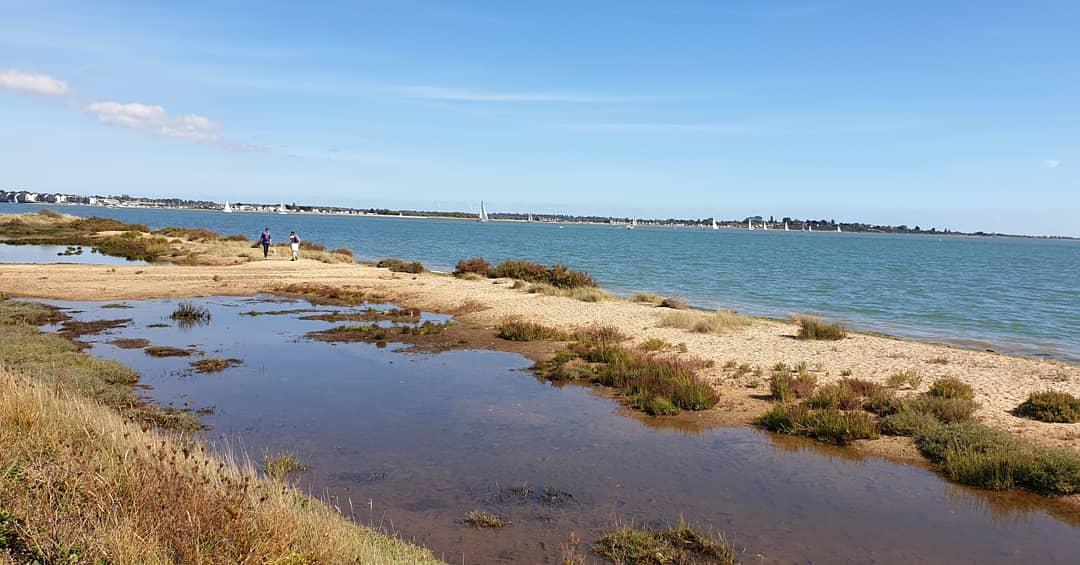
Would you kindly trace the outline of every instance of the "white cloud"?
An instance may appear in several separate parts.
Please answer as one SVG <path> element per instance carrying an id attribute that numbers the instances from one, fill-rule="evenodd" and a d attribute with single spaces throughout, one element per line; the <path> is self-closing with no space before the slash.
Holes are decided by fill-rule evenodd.
<path id="1" fill-rule="evenodd" d="M 1042 162 L 1043 166 L 1047 168 L 1055 168 L 1059 167 L 1061 163 L 1060 160 L 1052 159 L 1047 159 Z"/>
<path id="2" fill-rule="evenodd" d="M 87 104 L 84 108 L 104 124 L 117 125 L 145 132 L 157 136 L 213 143 L 224 142 L 221 132 L 221 126 L 205 117 L 195 114 L 189 114 L 176 116 L 168 114 L 163 106 L 136 103 L 121 103 L 109 101 L 100 101 Z"/>
<path id="3" fill-rule="evenodd" d="M 583 103 L 621 103 L 637 101 L 643 99 L 638 97 L 605 95 L 582 93 L 482 91 L 434 86 L 413 85 L 394 87 L 410 97 L 434 100 L 476 102 L 505 102 L 509 103 L 528 102 Z"/>
<path id="4" fill-rule="evenodd" d="M 41 73 L 28 72 L 12 69 L 0 70 L 0 88 L 16 92 L 48 96 L 60 96 L 69 93 L 69 87 L 66 82 Z"/>

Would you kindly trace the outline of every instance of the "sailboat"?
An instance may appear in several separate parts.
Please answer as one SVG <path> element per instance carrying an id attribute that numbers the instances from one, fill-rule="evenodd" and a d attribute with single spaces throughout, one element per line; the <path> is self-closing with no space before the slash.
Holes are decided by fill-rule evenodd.
<path id="1" fill-rule="evenodd" d="M 752 223 L 752 221 L 753 220 L 749 219 L 748 220 L 747 226 L 749 231 L 753 231 L 755 229 Z"/>
<path id="2" fill-rule="evenodd" d="M 222 210 L 223 213 L 232 213 L 233 211 L 228 201 L 226 201 Z"/>
<path id="3" fill-rule="evenodd" d="M 485 222 L 490 221 L 483 201 L 481 201 L 480 208 L 480 213 L 478 218 L 478 222 Z"/>
<path id="4" fill-rule="evenodd" d="M 527 218 L 527 222 L 529 223 L 533 223 L 534 221 L 533 215 L 530 213 L 529 213 Z"/>
<path id="5" fill-rule="evenodd" d="M 631 223 L 626 226 L 626 230 L 631 230 L 635 229 L 637 225 L 636 218 L 635 218 L 633 219 L 632 219 Z"/>
<path id="6" fill-rule="evenodd" d="M 839 224 L 837 224 L 836 232 L 839 233 L 843 232 L 842 231 L 841 228 Z"/>
<path id="7" fill-rule="evenodd" d="M 719 229 L 714 216 L 711 220 L 711 229 L 713 230 L 717 230 Z"/>
<path id="8" fill-rule="evenodd" d="M 283 203 L 284 202 L 279 202 L 279 206 L 276 212 L 277 214 L 284 215 L 288 213 L 286 208 Z"/>
<path id="9" fill-rule="evenodd" d="M 766 231 L 768 230 L 768 223 L 763 221 L 762 225 L 762 229 Z"/>
<path id="10" fill-rule="evenodd" d="M 785 220 L 784 225 L 784 231 L 789 231 L 788 221 L 787 223 Z"/>

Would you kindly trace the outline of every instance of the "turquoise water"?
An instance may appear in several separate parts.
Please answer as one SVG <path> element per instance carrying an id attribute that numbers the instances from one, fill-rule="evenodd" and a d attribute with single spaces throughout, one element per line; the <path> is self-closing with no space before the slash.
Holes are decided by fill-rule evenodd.
<path id="1" fill-rule="evenodd" d="M 644 290 L 683 296 L 701 307 L 724 307 L 759 315 L 784 317 L 791 313 L 814 313 L 844 322 L 857 329 L 1080 363 L 1080 241 L 948 236 L 684 229 L 640 227 L 633 231 L 610 226 L 537 224 L 375 217 L 283 215 L 78 207 L 62 207 L 67 214 L 106 216 L 159 228 L 169 225 L 204 227 L 227 234 L 242 233 L 253 239 L 267 225 L 279 241 L 295 228 L 304 239 L 353 249 L 360 259 L 399 257 L 419 260 L 432 269 L 449 271 L 460 257 L 483 256 L 492 261 L 518 257 L 544 263 L 559 262 L 591 273 L 603 287 L 621 294 Z M 0 213 L 36 210 L 37 206 L 1 204 Z"/>

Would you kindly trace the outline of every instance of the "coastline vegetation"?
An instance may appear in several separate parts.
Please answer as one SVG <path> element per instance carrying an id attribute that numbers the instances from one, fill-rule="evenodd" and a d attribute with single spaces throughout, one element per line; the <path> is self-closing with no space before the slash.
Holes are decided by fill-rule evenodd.
<path id="1" fill-rule="evenodd" d="M 242 562 L 309 563 L 324 562 L 437 563 L 430 552 L 356 524 L 331 507 L 277 481 L 260 478 L 250 464 L 228 457 L 211 456 L 202 446 L 181 434 L 198 430 L 198 421 L 188 412 L 170 412 L 143 402 L 133 392 L 138 375 L 123 365 L 85 355 L 74 342 L 60 335 L 43 333 L 33 325 L 54 320 L 61 313 L 41 304 L 0 300 L 0 412 L 0 562 L 83 563 L 114 562 Z"/>
<path id="2" fill-rule="evenodd" d="M 832 323 L 826 322 L 817 317 L 802 315 L 793 315 L 791 320 L 799 326 L 798 333 L 796 337 L 801 340 L 839 340 L 844 339 L 847 335 L 845 328 L 840 323 Z"/>
<path id="3" fill-rule="evenodd" d="M 621 527 L 602 536 L 592 548 L 597 555 L 615 563 L 631 565 L 654 565 L 704 563 L 723 565 L 734 565 L 738 563 L 736 551 L 721 534 L 704 534 L 681 520 L 677 526 L 661 530 L 656 530 L 645 527 L 637 528 L 630 526 Z"/>
<path id="4" fill-rule="evenodd" d="M 207 358 L 194 361 L 190 364 L 196 372 L 207 374 L 220 372 L 232 367 L 240 365 L 242 361 L 238 359 L 228 358 Z"/>
<path id="5" fill-rule="evenodd" d="M 1065 423 L 1070 424 L 1080 422 L 1080 398 L 1067 393 L 1047 390 L 1030 394 L 1028 398 L 1015 409 L 1015 415 L 1034 420 L 1051 423 Z"/>
<path id="6" fill-rule="evenodd" d="M 680 311 L 667 313 L 659 320 L 659 327 L 672 327 L 687 330 L 698 333 L 720 334 L 745 328 L 753 324 L 753 319 L 747 316 L 741 315 L 729 310 L 720 310 L 711 313 L 692 311 Z"/>
<path id="7" fill-rule="evenodd" d="M 453 274 L 460 277 L 470 275 L 478 275 L 485 278 L 508 278 L 531 283 L 543 284 L 560 289 L 593 288 L 597 287 L 595 281 L 585 272 L 572 270 L 565 266 L 556 264 L 550 267 L 523 260 L 508 260 L 494 266 L 482 257 L 459 260 Z"/>
<path id="8" fill-rule="evenodd" d="M 419 274 L 426 271 L 425 267 L 418 261 L 414 261 L 408 262 L 401 259 L 391 258 L 387 258 L 378 262 L 376 266 L 380 268 L 386 268 L 393 272 L 398 272 L 414 274 Z"/>

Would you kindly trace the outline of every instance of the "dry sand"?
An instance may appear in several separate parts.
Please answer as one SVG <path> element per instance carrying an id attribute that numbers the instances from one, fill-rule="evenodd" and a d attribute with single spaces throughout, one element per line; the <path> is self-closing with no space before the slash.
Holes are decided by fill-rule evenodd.
<path id="1" fill-rule="evenodd" d="M 351 287 L 379 294 L 400 305 L 455 314 L 464 322 L 489 328 L 510 315 L 560 328 L 597 324 L 617 327 L 638 341 L 655 337 L 673 344 L 685 343 L 690 354 L 717 362 L 705 375 L 723 396 L 717 408 L 697 417 L 730 423 L 747 422 L 767 409 L 767 377 L 773 364 L 806 362 L 823 384 L 840 378 L 841 371 L 851 371 L 852 376 L 881 382 L 896 372 L 914 369 L 923 377 L 921 391 L 938 377 L 953 376 L 971 384 L 981 405 L 976 417 L 987 424 L 1044 443 L 1080 447 L 1080 424 L 1048 424 L 1015 417 L 1009 413 L 1032 392 L 1051 389 L 1080 395 L 1080 366 L 858 333 L 838 342 L 794 340 L 795 324 L 762 319 L 747 328 L 720 335 L 694 333 L 678 329 L 657 327 L 659 318 L 670 310 L 619 300 L 591 303 L 512 290 L 508 280 L 462 280 L 440 274 L 400 275 L 369 266 L 274 259 L 230 266 L 192 266 L 0 265 L 0 290 L 15 296 L 77 300 L 108 300 L 219 295 L 248 295 L 291 283 L 313 283 Z M 762 376 L 741 375 L 722 367 L 730 360 L 762 368 Z"/>

